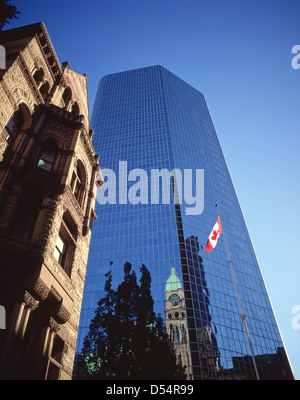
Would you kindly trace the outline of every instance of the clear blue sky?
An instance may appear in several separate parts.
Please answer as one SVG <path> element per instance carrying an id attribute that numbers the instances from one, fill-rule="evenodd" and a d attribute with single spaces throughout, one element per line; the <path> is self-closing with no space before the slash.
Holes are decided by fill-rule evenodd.
<path id="1" fill-rule="evenodd" d="M 300 142 L 300 70 L 294 70 L 291 65 L 292 55 L 291 50 L 294 45 L 300 45 L 300 0 L 205 0 L 123 0 L 61 1 L 19 0 L 13 2 L 21 12 L 20 17 L 9 24 L 6 29 L 41 21 L 45 23 L 60 61 L 69 61 L 72 69 L 82 74 L 87 72 L 91 110 L 99 79 L 105 74 L 152 65 L 160 64 L 202 92 L 206 97 L 231 173 L 243 210 L 288 353 L 297 379 L 300 379 L 300 329 L 292 328 L 292 308 L 300 303 L 300 228 L 299 212 L 300 196 L 299 178 L 300 166 L 299 148 Z"/>

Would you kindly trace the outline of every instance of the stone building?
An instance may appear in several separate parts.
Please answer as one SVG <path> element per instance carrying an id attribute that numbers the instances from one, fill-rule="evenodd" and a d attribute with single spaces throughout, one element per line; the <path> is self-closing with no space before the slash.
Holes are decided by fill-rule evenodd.
<path id="1" fill-rule="evenodd" d="M 0 32 L 0 43 L 6 50 L 6 68 L 0 71 L 0 294 L 0 305 L 5 311 L 5 329 L 0 329 L 0 375 L 2 379 L 17 379 L 66 380 L 71 379 L 91 232 L 91 225 L 96 216 L 94 210 L 97 186 L 103 183 L 96 154 L 91 143 L 92 132 L 90 128 L 86 75 L 80 75 L 72 71 L 68 63 L 60 65 L 44 24 L 39 23 L 23 27 Z"/>

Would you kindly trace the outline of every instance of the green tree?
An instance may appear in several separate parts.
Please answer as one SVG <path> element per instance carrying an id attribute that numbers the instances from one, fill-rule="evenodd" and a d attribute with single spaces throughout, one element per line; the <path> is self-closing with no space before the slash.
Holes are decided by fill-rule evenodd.
<path id="1" fill-rule="evenodd" d="M 166 331 L 161 316 L 154 313 L 154 303 L 151 293 L 151 278 L 149 270 L 143 265 L 140 269 L 141 273 L 140 284 L 138 284 L 136 274 L 131 268 L 131 264 L 127 262 L 124 266 L 124 277 L 122 282 L 116 290 L 112 290 L 112 276 L 111 272 L 106 273 L 105 296 L 99 300 L 97 309 L 89 327 L 89 331 L 84 341 L 82 352 L 82 360 L 87 379 L 94 379 L 187 379 L 183 368 L 177 360 L 172 344 Z"/>
<path id="2" fill-rule="evenodd" d="M 15 6 L 10 4 L 9 1 L 11 0 L 0 0 L 0 31 L 2 30 L 5 24 L 9 24 L 9 20 L 15 18 L 17 18 L 17 14 L 19 14 L 20 13 Z"/>

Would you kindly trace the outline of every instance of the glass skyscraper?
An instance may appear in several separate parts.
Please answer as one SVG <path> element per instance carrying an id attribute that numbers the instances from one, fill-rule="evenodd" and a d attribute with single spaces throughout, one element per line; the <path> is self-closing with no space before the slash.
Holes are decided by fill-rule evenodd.
<path id="1" fill-rule="evenodd" d="M 115 286 L 123 280 L 123 263 L 130 262 L 138 275 L 141 264 L 145 264 L 150 271 L 152 279 L 152 294 L 155 301 L 155 311 L 163 317 L 168 331 L 191 379 L 257 379 L 256 367 L 260 379 L 293 379 L 293 375 L 256 256 L 222 150 L 203 94 L 161 66 L 154 66 L 104 76 L 100 81 L 93 111 L 91 124 L 95 132 L 93 143 L 97 153 L 101 155 L 101 169 L 115 172 L 116 193 L 112 193 L 113 185 L 106 189 L 97 200 L 96 213 L 98 217 L 93 226 L 77 346 L 78 355 L 98 301 L 103 294 L 106 271 L 111 270 Z M 223 233 L 213 251 L 206 253 L 207 239 L 217 219 L 216 203 L 219 205 L 220 215 L 235 273 L 239 293 L 249 328 L 250 344 L 246 334 L 236 290 L 230 268 Z M 178 174 L 167 180 L 162 172 L 176 170 Z M 154 170 L 160 174 L 159 186 L 153 184 Z M 181 196 L 180 201 L 173 201 L 173 194 L 176 189 Z M 102 202 L 106 195 L 107 203 Z"/>

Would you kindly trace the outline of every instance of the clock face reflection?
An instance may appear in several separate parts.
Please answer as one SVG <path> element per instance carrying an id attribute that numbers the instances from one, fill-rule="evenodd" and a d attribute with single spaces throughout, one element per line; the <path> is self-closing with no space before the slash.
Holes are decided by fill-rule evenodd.
<path id="1" fill-rule="evenodd" d="M 172 294 L 169 298 L 169 301 L 173 304 L 171 305 L 175 306 L 179 305 L 180 301 L 180 297 L 176 294 Z"/>

